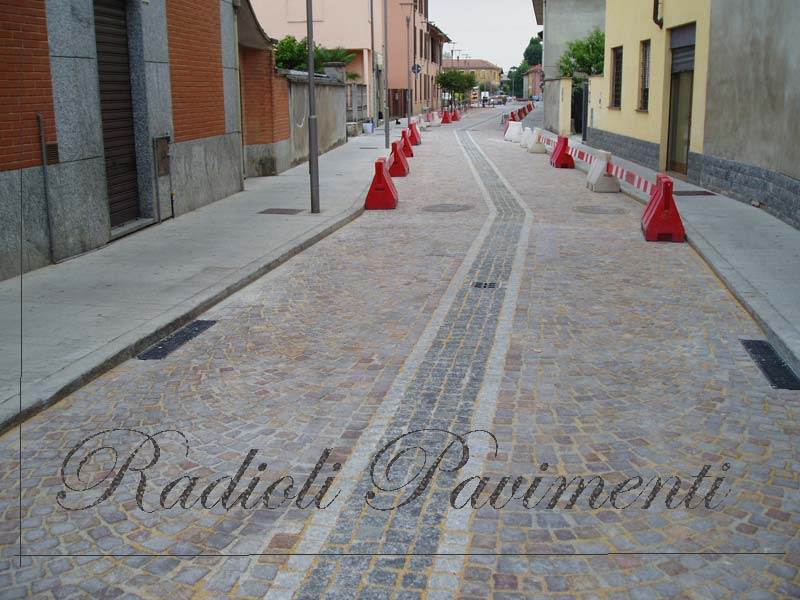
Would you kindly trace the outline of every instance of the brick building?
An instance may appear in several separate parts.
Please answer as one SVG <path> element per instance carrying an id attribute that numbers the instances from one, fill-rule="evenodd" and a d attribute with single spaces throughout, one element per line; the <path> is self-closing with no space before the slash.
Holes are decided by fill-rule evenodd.
<path id="1" fill-rule="evenodd" d="M 70 0 L 0 0 L 0 177 L 0 280 L 19 274 L 21 254 L 24 272 L 91 250 L 138 229 L 193 210 L 242 190 L 244 174 L 268 174 L 278 171 L 273 155 L 289 138 L 288 82 L 275 74 L 272 42 L 255 19 L 249 0 Z M 20 240 L 20 219 L 24 221 L 24 241 Z"/>

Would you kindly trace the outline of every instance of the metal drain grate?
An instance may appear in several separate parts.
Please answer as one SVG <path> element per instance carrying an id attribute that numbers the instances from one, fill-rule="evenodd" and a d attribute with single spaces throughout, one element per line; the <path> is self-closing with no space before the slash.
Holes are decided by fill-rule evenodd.
<path id="1" fill-rule="evenodd" d="M 709 191 L 703 190 L 686 190 L 682 191 L 673 191 L 673 196 L 713 196 L 717 194 Z"/>
<path id="2" fill-rule="evenodd" d="M 787 390 L 800 390 L 800 379 L 779 356 L 773 347 L 769 342 L 762 340 L 748 340 L 742 339 L 741 343 L 761 370 L 773 388 Z"/>
<path id="3" fill-rule="evenodd" d="M 473 285 L 474 288 L 487 289 L 495 289 L 499 287 L 498 283 L 496 282 L 474 282 Z"/>
<path id="4" fill-rule="evenodd" d="M 290 215 L 295 215 L 304 212 L 304 209 L 278 208 L 271 208 L 259 212 L 259 214 L 267 214 Z"/>
<path id="5" fill-rule="evenodd" d="M 138 356 L 139 360 L 161 360 L 183 345 L 209 328 L 217 322 L 210 320 L 195 320 L 178 331 L 167 337 Z"/>

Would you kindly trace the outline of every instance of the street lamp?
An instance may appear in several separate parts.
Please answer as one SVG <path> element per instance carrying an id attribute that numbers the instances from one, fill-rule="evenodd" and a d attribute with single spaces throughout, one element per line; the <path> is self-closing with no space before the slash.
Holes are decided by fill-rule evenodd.
<path id="1" fill-rule="evenodd" d="M 385 100 L 384 109 L 384 120 L 385 146 L 386 150 L 390 148 L 390 134 L 389 111 L 390 100 L 389 79 L 389 65 L 388 61 L 389 49 L 388 26 L 388 0 L 383 0 L 383 17 L 384 39 L 384 96 Z"/>
<path id="2" fill-rule="evenodd" d="M 406 95 L 407 99 L 407 126 L 410 126 L 411 122 L 411 104 L 412 100 L 411 77 L 412 70 L 411 57 L 411 35 L 410 31 L 411 15 L 405 17 L 407 29 L 407 91 Z M 414 14 L 416 11 L 416 2 L 401 2 L 399 6 L 411 6 Z"/>
<path id="3" fill-rule="evenodd" d="M 314 54 L 313 21 L 312 0 L 306 0 L 307 18 L 308 64 L 309 123 L 309 166 L 310 182 L 311 212 L 315 214 L 320 212 L 318 154 L 317 121 L 315 105 L 314 72 L 315 74 Z"/>

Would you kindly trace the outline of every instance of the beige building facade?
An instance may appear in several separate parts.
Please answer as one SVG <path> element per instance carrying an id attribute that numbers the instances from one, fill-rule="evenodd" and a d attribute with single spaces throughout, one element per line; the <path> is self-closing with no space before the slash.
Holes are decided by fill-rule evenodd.
<path id="1" fill-rule="evenodd" d="M 443 66 L 444 69 L 454 69 L 466 72 L 471 72 L 475 77 L 477 84 L 485 86 L 487 91 L 494 92 L 500 88 L 501 82 L 502 68 L 486 60 L 480 59 L 444 59 Z"/>
<path id="2" fill-rule="evenodd" d="M 347 72 L 357 74 L 358 78 L 350 81 L 352 102 L 358 105 L 365 101 L 363 112 L 370 118 L 376 118 L 381 105 L 383 56 L 383 0 L 313 0 L 314 28 L 315 43 L 329 48 L 344 47 L 356 56 L 347 67 Z M 298 40 L 307 37 L 306 0 L 251 0 L 258 19 L 273 37 L 280 39 L 291 34 Z M 358 85 L 366 86 L 361 95 Z"/>
<path id="3" fill-rule="evenodd" d="M 441 106 L 441 91 L 436 82 L 436 78 L 441 68 L 444 45 L 450 41 L 448 36 L 435 24 L 428 19 L 429 0 L 418 0 L 413 6 L 410 0 L 388 0 L 390 114 L 394 117 L 406 115 L 407 109 L 407 97 L 411 97 L 411 114 L 419 114 L 427 110 L 438 110 Z M 412 72 L 414 65 L 419 65 L 418 73 Z M 409 72 L 411 86 L 409 95 Z"/>

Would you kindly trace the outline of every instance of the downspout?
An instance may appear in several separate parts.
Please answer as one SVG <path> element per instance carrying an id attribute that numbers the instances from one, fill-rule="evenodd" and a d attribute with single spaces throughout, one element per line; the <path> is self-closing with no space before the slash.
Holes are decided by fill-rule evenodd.
<path id="1" fill-rule="evenodd" d="M 661 0 L 653 0 L 653 21 L 659 28 L 663 28 L 663 17 L 659 17 L 659 4 Z"/>
<path id="2" fill-rule="evenodd" d="M 46 218 L 48 225 L 48 251 L 50 263 L 53 263 L 54 252 L 53 243 L 53 226 L 51 217 L 50 206 L 47 166 L 47 159 L 44 128 L 43 119 L 41 113 L 36 114 L 38 125 L 42 159 L 43 186 L 44 192 Z M 20 213 L 20 220 L 24 219 L 22 213 Z M 22 248 L 22 240 L 20 240 L 21 246 Z"/>

